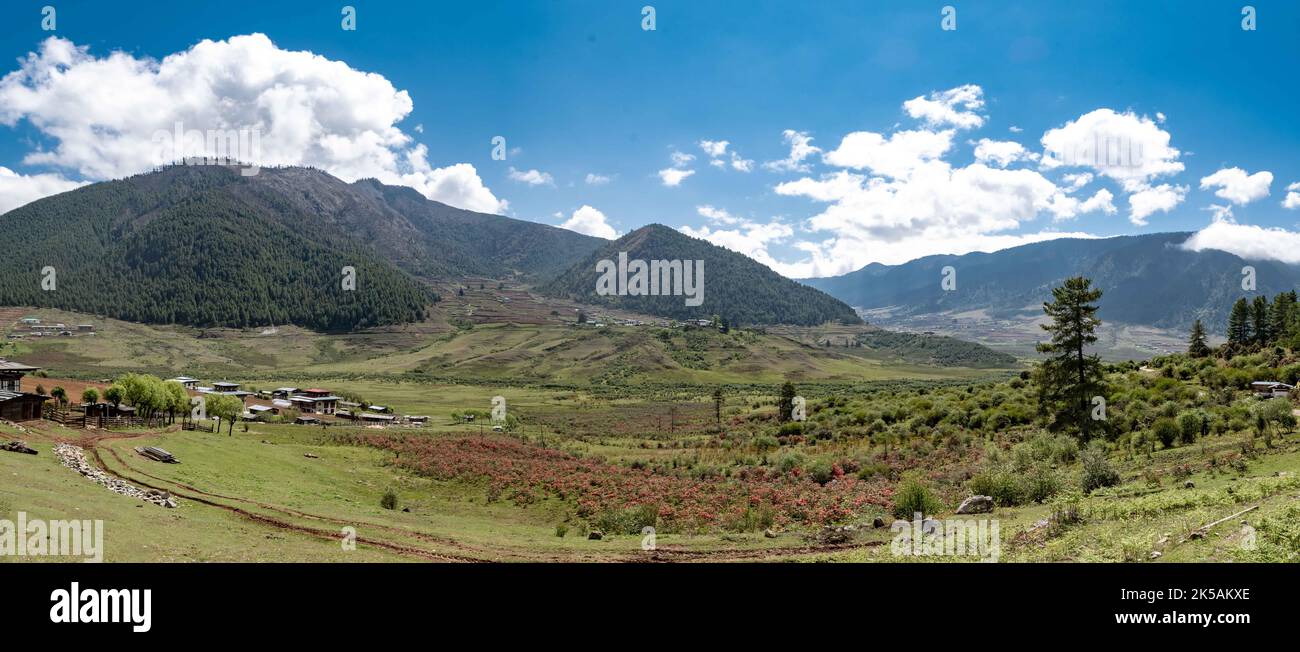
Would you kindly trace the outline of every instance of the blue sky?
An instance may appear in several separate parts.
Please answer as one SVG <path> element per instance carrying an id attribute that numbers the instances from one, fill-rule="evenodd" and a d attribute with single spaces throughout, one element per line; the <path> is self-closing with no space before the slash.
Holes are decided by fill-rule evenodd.
<path id="1" fill-rule="evenodd" d="M 1300 196 L 1286 209 L 1287 186 L 1300 180 L 1299 88 L 1300 10 L 1294 2 L 1255 2 L 1257 30 L 1242 30 L 1241 2 L 667 2 L 310 2 L 134 3 L 44 2 L 8 2 L 1 22 L 0 153 L 0 210 L 85 182 L 147 169 L 148 135 L 183 119 L 188 129 L 257 127 L 269 162 L 313 163 L 349 180 L 365 175 L 414 186 L 433 199 L 608 236 L 658 221 L 741 251 L 790 276 L 840 274 L 870 262 L 897 263 L 920 255 L 996 248 L 1066 233 L 1102 236 L 1177 230 L 1201 231 L 1192 243 L 1300 263 Z M 1142 145 L 1143 162 L 1123 169 L 1079 163 L 1048 152 L 1043 137 L 1068 148 L 1102 135 Z M 790 140 L 805 138 L 815 149 L 793 165 Z M 341 6 L 356 7 L 356 31 L 341 30 Z M 643 31 L 641 6 L 655 6 L 656 30 Z M 42 31 L 42 6 L 56 7 L 56 29 Z M 956 30 L 941 29 L 943 6 L 956 8 Z M 507 160 L 492 158 L 494 136 L 506 138 Z M 219 43 L 199 57 L 189 50 L 205 38 Z M 160 63 L 171 54 L 182 58 L 168 74 Z M 272 82 L 248 71 L 276 67 Z M 30 52 L 44 63 L 22 67 Z"/>

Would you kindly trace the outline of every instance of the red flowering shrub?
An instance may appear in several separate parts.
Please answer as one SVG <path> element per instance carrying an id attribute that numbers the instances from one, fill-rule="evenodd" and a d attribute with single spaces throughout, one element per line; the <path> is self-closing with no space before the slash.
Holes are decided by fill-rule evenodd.
<path id="1" fill-rule="evenodd" d="M 407 437 L 377 434 L 361 436 L 358 442 L 397 453 L 393 464 L 420 475 L 443 480 L 487 481 L 489 495 L 524 505 L 550 496 L 574 504 L 577 515 L 593 522 L 625 522 L 630 530 L 651 523 L 664 532 L 718 529 L 746 530 L 776 525 L 822 525 L 847 521 L 873 506 L 887 509 L 891 504 L 891 491 L 886 480 L 861 480 L 836 468 L 831 480 L 822 485 L 802 474 L 781 474 L 762 467 L 746 468 L 728 478 L 708 474 L 692 477 L 614 465 L 502 437 Z"/>

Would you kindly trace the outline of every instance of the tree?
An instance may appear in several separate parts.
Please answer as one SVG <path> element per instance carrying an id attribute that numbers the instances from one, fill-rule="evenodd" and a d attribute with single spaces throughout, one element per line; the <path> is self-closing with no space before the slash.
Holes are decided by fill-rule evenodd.
<path id="1" fill-rule="evenodd" d="M 1228 342 L 1239 345 L 1248 343 L 1250 338 L 1249 324 L 1250 308 L 1245 298 L 1239 298 L 1234 304 L 1231 311 L 1228 326 Z"/>
<path id="2" fill-rule="evenodd" d="M 243 411 L 243 402 L 236 397 L 222 394 L 209 393 L 204 395 L 206 413 L 211 416 L 218 417 L 229 424 L 228 435 L 233 433 L 233 423 Z"/>
<path id="3" fill-rule="evenodd" d="M 1083 277 L 1073 277 L 1065 281 L 1063 285 L 1052 290 L 1053 302 L 1044 302 L 1044 312 L 1053 320 L 1041 327 L 1051 334 L 1051 341 L 1037 345 L 1037 350 L 1050 355 L 1040 366 L 1039 407 L 1041 413 L 1055 413 L 1054 427 L 1076 429 L 1082 440 L 1090 438 L 1091 398 L 1102 393 L 1103 374 L 1099 356 L 1086 354 L 1086 348 L 1097 341 L 1096 329 L 1101 323 L 1096 314 L 1102 291 L 1091 287 L 1091 281 Z"/>
<path id="4" fill-rule="evenodd" d="M 716 388 L 713 393 L 713 397 L 715 410 L 715 419 L 720 429 L 721 427 L 721 412 L 723 404 L 724 396 L 721 388 Z"/>
<path id="5" fill-rule="evenodd" d="M 1263 345 L 1271 341 L 1272 337 L 1270 325 L 1268 300 L 1263 296 L 1256 296 L 1251 305 L 1251 334 L 1253 342 Z"/>
<path id="6" fill-rule="evenodd" d="M 35 393 L 39 395 L 46 395 L 46 391 L 42 384 L 37 384 L 34 390 Z"/>
<path id="7" fill-rule="evenodd" d="M 97 389 L 90 387 L 83 391 L 82 398 L 83 403 L 94 404 L 98 402 L 99 398 L 99 393 Z"/>
<path id="8" fill-rule="evenodd" d="M 174 421 L 174 417 L 177 412 L 185 414 L 190 405 L 189 396 L 183 385 L 176 381 L 168 380 L 163 383 L 165 399 L 165 408 L 169 416 L 169 422 Z"/>
<path id="9" fill-rule="evenodd" d="M 51 396 L 57 400 L 59 406 L 62 407 L 67 401 L 67 392 L 62 386 L 55 386 L 51 392 Z"/>
<path id="10" fill-rule="evenodd" d="M 782 386 L 780 392 L 780 398 L 778 406 L 779 416 L 779 421 L 786 422 L 792 419 L 793 406 L 796 393 L 793 384 L 787 380 Z"/>
<path id="11" fill-rule="evenodd" d="M 1204 357 L 1210 353 L 1210 349 L 1206 341 L 1206 335 L 1201 320 L 1197 319 L 1193 325 L 1189 341 L 1188 353 L 1193 357 Z"/>
<path id="12" fill-rule="evenodd" d="M 585 312 L 579 310 L 577 317 L 577 324 L 585 324 L 587 321 L 587 316 Z"/>

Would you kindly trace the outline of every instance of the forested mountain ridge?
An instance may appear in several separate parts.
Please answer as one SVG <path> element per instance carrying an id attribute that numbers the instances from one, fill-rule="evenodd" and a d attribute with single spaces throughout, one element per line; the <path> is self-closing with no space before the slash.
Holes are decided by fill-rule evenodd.
<path id="1" fill-rule="evenodd" d="M 1281 292 L 1300 284 L 1300 267 L 1267 260 L 1248 260 L 1220 250 L 1192 251 L 1181 247 L 1191 233 L 1160 233 L 1099 239 L 1060 239 L 1025 245 L 991 253 L 928 256 L 898 265 L 872 264 L 842 276 L 801 280 L 861 309 L 892 307 L 898 316 L 981 310 L 996 318 L 1039 315 L 1042 302 L 1050 299 L 1050 289 L 1072 275 L 1089 277 L 1106 294 L 1099 316 L 1105 321 L 1185 330 L 1198 318 L 1213 332 L 1222 333 L 1233 301 L 1238 297 Z M 1253 267 L 1256 291 L 1242 290 L 1243 267 Z M 956 290 L 946 292 L 941 284 L 946 266 L 954 270 Z"/>
<path id="2" fill-rule="evenodd" d="M 349 184 L 318 170 L 303 168 L 263 168 L 258 175 L 244 177 L 234 168 L 218 166 L 173 166 L 156 172 L 95 184 L 33 202 L 0 216 L 0 305 L 46 306 L 106 315 L 136 322 L 240 327 L 291 323 L 320 330 L 348 330 L 423 319 L 426 307 L 438 299 L 422 280 L 471 276 L 541 278 L 598 246 L 601 240 L 541 224 L 461 210 L 427 200 L 410 189 L 389 187 L 369 179 Z M 356 269 L 356 291 L 343 289 L 343 267 Z M 46 267 L 54 269 L 53 286 L 42 284 Z"/>
<path id="3" fill-rule="evenodd" d="M 733 324 L 780 324 L 813 325 L 834 321 L 853 324 L 862 321 L 849 306 L 824 293 L 788 279 L 746 256 L 681 233 L 667 226 L 651 224 L 605 244 L 567 271 L 539 288 L 541 292 L 585 303 L 610 306 L 677 319 L 708 319 L 715 314 Z M 629 260 L 656 261 L 704 261 L 704 279 L 701 305 L 688 306 L 684 296 L 662 296 L 602 295 L 597 293 L 598 262 L 607 260 L 617 264 L 620 253 L 626 253 Z"/>

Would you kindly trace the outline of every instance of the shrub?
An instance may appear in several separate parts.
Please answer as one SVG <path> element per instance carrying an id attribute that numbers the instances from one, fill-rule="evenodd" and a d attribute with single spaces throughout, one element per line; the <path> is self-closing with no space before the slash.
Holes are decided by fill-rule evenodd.
<path id="1" fill-rule="evenodd" d="M 904 478 L 893 495 L 894 507 L 893 513 L 896 518 L 911 518 L 915 513 L 928 514 L 940 510 L 940 503 L 934 496 L 931 490 L 922 479 L 913 475 Z"/>
<path id="2" fill-rule="evenodd" d="M 555 536 L 560 538 L 564 538 L 568 531 L 568 526 L 563 523 L 558 523 L 555 529 Z"/>
<path id="3" fill-rule="evenodd" d="M 1026 491 L 1018 477 L 1010 472 L 1000 471 L 985 471 L 974 476 L 968 483 L 968 488 L 973 494 L 990 496 L 998 506 L 1014 506 L 1022 504 L 1025 500 Z"/>
<path id="4" fill-rule="evenodd" d="M 831 463 L 825 460 L 815 460 L 806 466 L 805 470 L 809 477 L 820 485 L 824 485 L 830 482 L 834 477 L 834 472 Z"/>
<path id="5" fill-rule="evenodd" d="M 797 452 L 791 452 L 781 457 L 777 463 L 777 470 L 783 474 L 787 474 L 803 465 L 805 459 L 803 455 Z"/>
<path id="6" fill-rule="evenodd" d="M 398 497 L 394 490 L 388 488 L 381 498 L 380 504 L 384 509 L 391 510 L 396 510 L 398 503 Z"/>
<path id="7" fill-rule="evenodd" d="M 1166 448 L 1172 447 L 1180 436 L 1180 430 L 1177 423 L 1172 418 L 1162 417 L 1154 423 L 1152 429 L 1155 436 L 1162 444 Z"/>
<path id="8" fill-rule="evenodd" d="M 1082 469 L 1081 487 L 1086 494 L 1098 488 L 1117 485 L 1121 480 L 1119 473 L 1114 469 L 1110 462 L 1103 446 L 1097 444 L 1093 444 L 1081 452 L 1080 457 Z"/>

